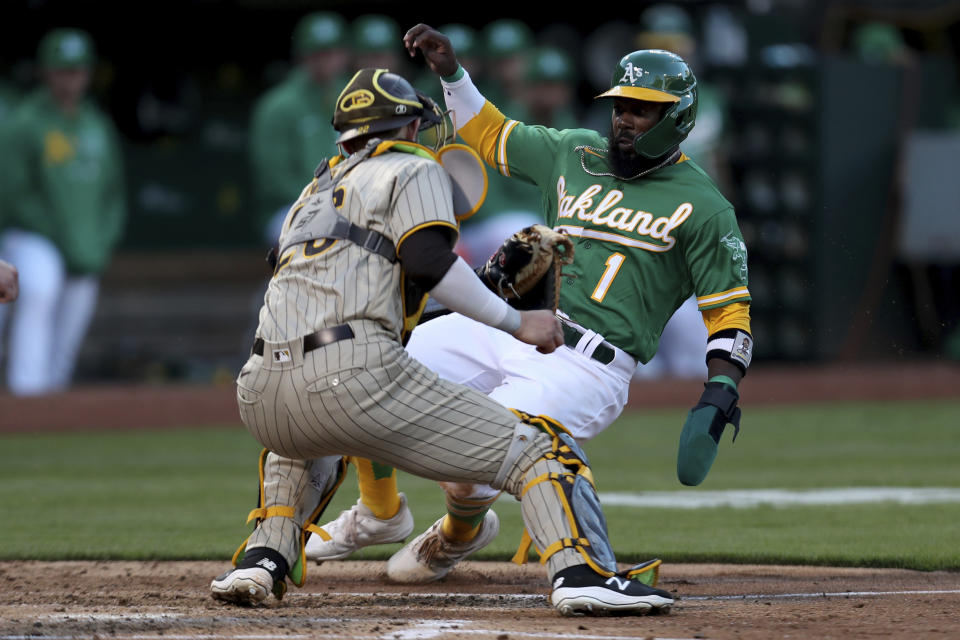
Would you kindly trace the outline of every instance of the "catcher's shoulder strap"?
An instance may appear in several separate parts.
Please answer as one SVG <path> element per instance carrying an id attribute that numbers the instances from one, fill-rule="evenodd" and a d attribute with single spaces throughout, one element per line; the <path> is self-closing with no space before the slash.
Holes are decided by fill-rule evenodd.
<path id="1" fill-rule="evenodd" d="M 280 238 L 280 255 L 293 246 L 323 238 L 345 239 L 365 249 L 382 256 L 391 262 L 397 262 L 396 249 L 393 241 L 378 231 L 361 227 L 348 220 L 337 212 L 335 203 L 336 191 L 340 181 L 357 165 L 371 155 L 377 147 L 368 145 L 345 160 L 336 164 L 340 169 L 335 177 L 331 173 L 331 163 L 324 159 L 315 171 L 316 186 L 313 193 L 307 197 L 305 203 L 293 216 Z"/>

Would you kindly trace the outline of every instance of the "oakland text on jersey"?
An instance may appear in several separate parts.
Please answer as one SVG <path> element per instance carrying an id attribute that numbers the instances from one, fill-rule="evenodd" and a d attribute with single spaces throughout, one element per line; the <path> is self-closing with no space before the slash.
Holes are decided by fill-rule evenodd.
<path id="1" fill-rule="evenodd" d="M 669 251 L 676 243 L 676 239 L 669 234 L 685 222 L 693 211 L 693 205 L 688 202 L 681 203 L 669 217 L 656 217 L 651 213 L 646 211 L 617 206 L 625 196 L 622 190 L 610 189 L 602 197 L 598 197 L 603 189 L 602 184 L 592 184 L 579 195 L 567 194 L 565 178 L 561 175 L 557 183 L 558 205 L 557 209 L 558 224 L 564 219 L 574 218 L 594 225 L 637 234 L 661 241 L 664 244 L 641 242 L 625 237 L 624 243 L 647 251 L 662 252 Z"/>

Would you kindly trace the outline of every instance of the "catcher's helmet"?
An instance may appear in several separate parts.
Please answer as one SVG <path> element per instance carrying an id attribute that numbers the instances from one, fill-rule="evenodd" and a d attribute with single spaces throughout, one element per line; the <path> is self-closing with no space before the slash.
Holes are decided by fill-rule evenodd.
<path id="1" fill-rule="evenodd" d="M 662 50 L 639 50 L 626 55 L 618 63 L 612 78 L 612 88 L 597 97 L 602 98 L 617 97 L 673 104 L 666 109 L 659 122 L 646 132 L 637 136 L 634 141 L 634 148 L 639 155 L 652 159 L 663 155 L 686 138 L 694 126 L 697 112 L 697 81 L 692 71 L 684 60 L 676 54 Z"/>
<path id="2" fill-rule="evenodd" d="M 333 126 L 340 134 L 335 143 L 339 144 L 364 135 L 397 129 L 421 117 L 420 131 L 443 123 L 442 113 L 431 98 L 413 88 L 406 79 L 385 69 L 364 68 L 357 72 L 338 97 L 332 122 Z"/>

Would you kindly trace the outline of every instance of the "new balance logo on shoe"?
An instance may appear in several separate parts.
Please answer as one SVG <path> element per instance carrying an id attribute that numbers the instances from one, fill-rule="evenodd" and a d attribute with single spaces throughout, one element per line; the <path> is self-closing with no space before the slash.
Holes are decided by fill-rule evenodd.
<path id="1" fill-rule="evenodd" d="M 619 578 L 615 576 L 613 576 L 606 580 L 605 584 L 609 586 L 613 583 L 621 591 L 625 591 L 630 584 L 629 580 Z"/>
<path id="2" fill-rule="evenodd" d="M 644 615 L 648 613 L 666 613 L 675 601 L 670 593 L 648 586 L 642 583 L 619 576 L 604 577 L 595 572 L 587 565 L 583 564 L 564 569 L 554 576 L 551 602 L 563 616 L 586 615 Z"/>
<path id="3" fill-rule="evenodd" d="M 267 558 L 263 558 L 255 564 L 258 566 L 260 566 L 271 572 L 275 572 L 278 567 L 276 563 L 272 561 Z"/>

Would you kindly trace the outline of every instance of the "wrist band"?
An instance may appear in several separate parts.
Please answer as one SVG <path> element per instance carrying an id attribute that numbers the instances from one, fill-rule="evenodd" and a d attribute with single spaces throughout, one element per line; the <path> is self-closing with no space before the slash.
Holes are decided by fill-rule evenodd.
<path id="1" fill-rule="evenodd" d="M 448 76 L 442 76 L 441 78 L 442 82 L 453 83 L 461 79 L 465 73 L 464 68 L 458 63 L 457 70 L 452 74 Z"/>
<path id="2" fill-rule="evenodd" d="M 754 343 L 753 337 L 747 332 L 740 329 L 723 329 L 709 336 L 706 349 L 706 360 L 717 358 L 725 360 L 736 366 L 745 374 L 751 363 Z"/>
<path id="3" fill-rule="evenodd" d="M 733 379 L 728 376 L 724 375 L 716 375 L 709 378 L 707 382 L 719 382 L 725 384 L 734 388 L 735 390 L 737 387 L 737 383 Z"/>

